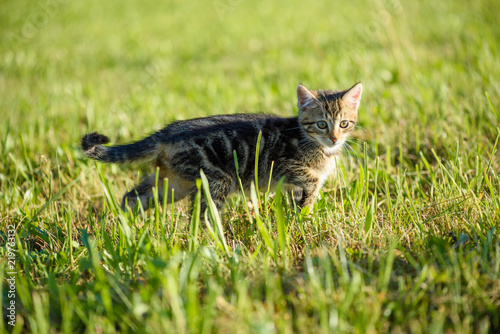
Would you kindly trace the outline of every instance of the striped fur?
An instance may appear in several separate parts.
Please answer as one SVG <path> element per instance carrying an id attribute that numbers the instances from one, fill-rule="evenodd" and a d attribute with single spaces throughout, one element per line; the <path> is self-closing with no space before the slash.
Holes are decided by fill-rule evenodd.
<path id="1" fill-rule="evenodd" d="M 249 189 L 254 177 L 255 156 L 258 134 L 262 133 L 259 155 L 259 185 L 267 185 L 270 178 L 272 186 L 285 176 L 285 187 L 294 194 L 295 199 L 300 206 L 312 206 L 322 184 L 335 167 L 335 157 L 341 152 L 342 146 L 357 122 L 357 111 L 362 89 L 361 84 L 357 84 L 351 89 L 339 92 L 329 91 L 313 91 L 300 84 L 297 89 L 299 117 L 285 118 L 270 115 L 254 114 L 243 114 L 215 116 L 175 122 L 145 138 L 132 144 L 113 146 L 102 146 L 110 141 L 107 137 L 95 132 L 84 136 L 81 141 L 82 148 L 87 156 L 98 161 L 120 163 L 139 160 L 149 160 L 160 169 L 160 178 L 168 178 L 169 189 L 159 189 L 160 196 L 166 195 L 169 203 L 171 199 L 172 189 L 176 201 L 188 196 L 193 197 L 196 190 L 195 183 L 202 169 L 209 181 L 211 195 L 218 207 L 221 208 L 227 196 L 239 189 L 233 152 L 238 156 L 239 176 L 245 189 Z M 131 191 L 123 195 L 122 208 L 135 206 L 138 198 L 146 208 L 152 198 L 155 176 L 153 173 Z M 202 211 L 206 206 L 202 200 Z"/>

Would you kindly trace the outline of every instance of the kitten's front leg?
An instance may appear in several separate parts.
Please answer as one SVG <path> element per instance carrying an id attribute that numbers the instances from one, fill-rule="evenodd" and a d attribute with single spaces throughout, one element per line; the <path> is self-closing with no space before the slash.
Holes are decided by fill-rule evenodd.
<path id="1" fill-rule="evenodd" d="M 304 185 L 302 191 L 302 198 L 300 202 L 299 201 L 299 206 L 302 207 L 308 206 L 311 210 L 314 208 L 314 203 L 319 193 L 319 182 L 314 182 L 316 183 L 309 183 Z"/>
<path id="2" fill-rule="evenodd" d="M 320 187 L 319 180 L 315 179 L 308 179 L 310 180 L 301 179 L 300 182 L 295 182 L 295 184 L 290 184 L 286 187 L 288 192 L 292 195 L 294 199 L 296 204 L 300 207 L 308 206 L 312 209 L 315 201 L 318 195 Z"/>
<path id="3" fill-rule="evenodd" d="M 227 178 L 220 174 L 209 170 L 208 169 L 205 173 L 207 177 L 209 185 L 210 193 L 212 199 L 216 207 L 219 212 L 223 209 L 225 201 L 227 197 L 231 191 L 231 179 Z M 203 193 L 205 191 L 201 188 L 201 193 L 200 204 L 201 208 L 200 213 L 201 219 L 203 220 L 207 205 L 205 197 Z M 191 198 L 193 204 L 197 192 L 193 189 Z"/>

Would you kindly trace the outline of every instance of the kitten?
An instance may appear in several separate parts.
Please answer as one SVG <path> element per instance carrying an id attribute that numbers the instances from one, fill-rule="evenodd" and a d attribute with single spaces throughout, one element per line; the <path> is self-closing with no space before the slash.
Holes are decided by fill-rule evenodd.
<path id="1" fill-rule="evenodd" d="M 322 185 L 335 166 L 335 156 L 339 155 L 346 140 L 356 124 L 362 91 L 361 82 L 346 91 L 310 90 L 303 85 L 297 86 L 297 93 L 299 113 L 298 117 L 287 118 L 258 114 L 242 114 L 215 116 L 175 122 L 140 141 L 126 145 L 102 146 L 110 141 L 107 137 L 96 132 L 85 135 L 80 142 L 87 157 L 104 162 L 120 163 L 138 160 L 149 160 L 159 168 L 160 179 L 168 178 L 168 190 L 163 189 L 163 182 L 159 182 L 159 197 L 166 196 L 169 203 L 174 189 L 174 200 L 180 200 L 188 196 L 193 198 L 197 190 L 195 182 L 200 176 L 200 168 L 204 172 L 209 182 L 211 197 L 220 210 L 227 196 L 239 189 L 233 152 L 236 152 L 239 168 L 239 176 L 245 189 L 249 189 L 254 177 L 255 158 L 258 135 L 262 131 L 258 162 L 259 184 L 267 186 L 270 176 L 272 185 L 276 185 L 281 178 L 285 178 L 284 190 L 292 192 L 298 206 L 312 207 Z M 122 201 L 122 209 L 134 208 L 138 198 L 145 209 L 153 198 L 152 189 L 156 181 L 153 173 L 132 190 L 125 194 Z M 202 213 L 207 208 L 202 195 Z M 271 163 L 274 162 L 271 176 Z"/>

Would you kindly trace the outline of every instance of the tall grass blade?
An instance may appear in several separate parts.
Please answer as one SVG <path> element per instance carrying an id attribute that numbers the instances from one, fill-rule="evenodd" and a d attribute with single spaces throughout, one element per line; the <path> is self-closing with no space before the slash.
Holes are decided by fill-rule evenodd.
<path id="1" fill-rule="evenodd" d="M 224 235 L 224 230 L 222 226 L 221 218 L 217 208 L 211 196 L 210 191 L 208 180 L 206 176 L 201 169 L 200 173 L 203 189 L 203 194 L 204 194 L 207 206 L 207 211 L 210 218 L 210 222 L 215 225 L 215 233 L 216 237 L 215 240 L 219 247 L 224 251 L 227 256 L 230 256 L 230 252 Z"/>

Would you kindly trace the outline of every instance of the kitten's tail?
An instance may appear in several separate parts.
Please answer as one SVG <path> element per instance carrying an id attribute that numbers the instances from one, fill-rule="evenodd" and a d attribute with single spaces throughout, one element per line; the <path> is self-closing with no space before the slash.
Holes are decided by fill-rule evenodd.
<path id="1" fill-rule="evenodd" d="M 108 137 L 97 132 L 93 132 L 82 137 L 81 142 L 81 146 L 85 154 L 91 158 L 103 162 L 120 163 L 151 158 L 154 154 L 158 143 L 156 139 L 149 137 L 137 142 L 125 145 L 109 146 L 101 146 L 110 142 Z"/>

